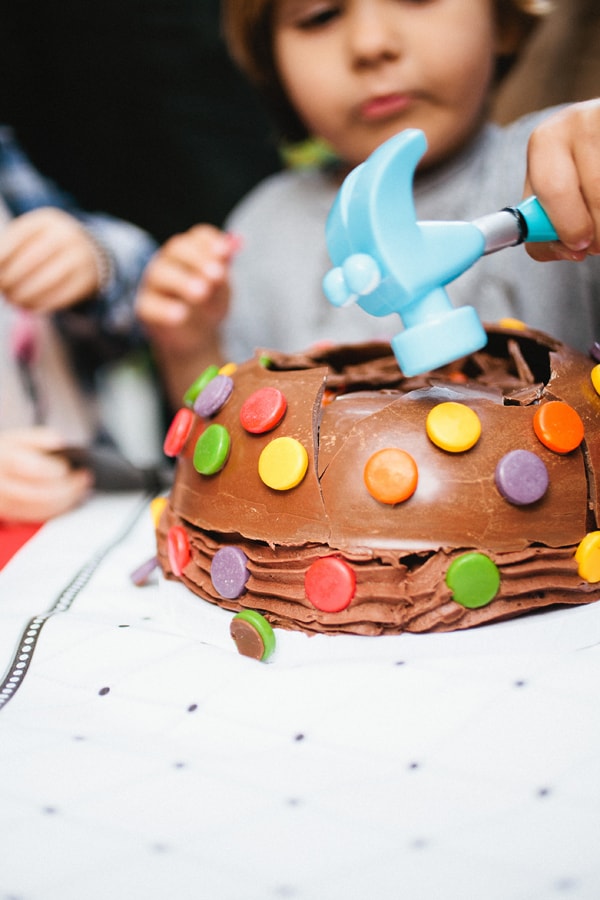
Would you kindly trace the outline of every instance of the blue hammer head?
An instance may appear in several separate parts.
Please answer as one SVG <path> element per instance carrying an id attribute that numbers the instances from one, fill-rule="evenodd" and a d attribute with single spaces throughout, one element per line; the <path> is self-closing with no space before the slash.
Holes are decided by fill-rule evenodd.
<path id="1" fill-rule="evenodd" d="M 420 130 L 408 129 L 389 139 L 345 179 L 330 213 L 326 227 L 327 246 L 334 267 L 326 275 L 322 286 L 331 304 L 342 306 L 354 302 L 375 317 L 398 312 L 405 328 L 392 339 L 392 347 L 402 371 L 408 376 L 434 369 L 482 348 L 488 339 L 473 307 L 453 308 L 444 287 L 473 264 L 485 251 L 484 235 L 475 225 L 465 222 L 417 222 L 413 199 L 413 181 L 415 169 L 426 148 L 426 138 Z"/>

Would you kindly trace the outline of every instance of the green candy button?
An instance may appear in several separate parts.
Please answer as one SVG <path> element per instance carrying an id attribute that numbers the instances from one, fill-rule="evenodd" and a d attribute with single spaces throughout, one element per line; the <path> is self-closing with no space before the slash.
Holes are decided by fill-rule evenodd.
<path id="1" fill-rule="evenodd" d="M 229 433 L 224 426 L 215 423 L 208 426 L 198 439 L 193 453 L 193 465 L 197 472 L 203 475 L 211 475 L 220 471 L 224 466 L 229 455 L 231 441 Z"/>
<path id="2" fill-rule="evenodd" d="M 449 567 L 446 576 L 446 583 L 452 592 L 454 600 L 465 608 L 474 609 L 485 606 L 491 602 L 498 592 L 500 585 L 500 573 L 497 567 L 489 557 L 479 552 L 471 552 L 462 555 L 454 560 Z"/>
<path id="3" fill-rule="evenodd" d="M 192 407 L 197 397 L 208 383 L 214 379 L 219 372 L 218 365 L 210 365 L 203 372 L 189 387 L 184 394 L 183 399 L 184 406 Z"/>
<path id="4" fill-rule="evenodd" d="M 272 626 L 261 614 L 254 610 L 244 609 L 235 616 L 231 624 L 231 633 L 241 654 L 249 656 L 265 661 L 273 654 L 276 646 L 276 639 Z"/>

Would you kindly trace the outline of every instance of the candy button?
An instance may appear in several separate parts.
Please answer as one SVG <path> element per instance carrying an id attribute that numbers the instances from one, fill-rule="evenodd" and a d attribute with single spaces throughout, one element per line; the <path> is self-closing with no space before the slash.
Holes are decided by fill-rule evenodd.
<path id="1" fill-rule="evenodd" d="M 595 583 L 600 582 L 600 531 L 594 531 L 588 533 L 579 544 L 575 554 L 575 559 L 578 564 L 578 574 L 584 580 L 591 583 Z"/>
<path id="2" fill-rule="evenodd" d="M 167 497 L 161 496 L 153 499 L 150 503 L 150 512 L 155 530 L 158 526 L 162 513 L 168 502 Z"/>
<path id="3" fill-rule="evenodd" d="M 194 420 L 193 412 L 189 408 L 185 407 L 178 410 L 173 419 L 166 434 L 163 446 L 163 450 L 166 456 L 171 457 L 175 457 L 179 455 L 191 431 Z"/>
<path id="4" fill-rule="evenodd" d="M 222 597 L 228 599 L 234 599 L 238 597 L 244 592 L 245 586 L 250 574 L 246 566 L 247 562 L 247 555 L 237 546 L 228 546 L 220 549 L 215 553 L 211 565 L 210 573 L 213 586 Z"/>
<path id="5" fill-rule="evenodd" d="M 180 577 L 185 567 L 189 562 L 191 558 L 190 548 L 187 536 L 183 527 L 175 525 L 170 528 L 167 537 L 167 548 L 169 563 L 174 575 Z"/>
<path id="6" fill-rule="evenodd" d="M 205 369 L 198 379 L 195 380 L 186 391 L 183 397 L 183 403 L 187 406 L 192 406 L 197 397 L 210 381 L 218 375 L 220 369 L 215 365 L 211 365 Z"/>
<path id="7" fill-rule="evenodd" d="M 203 418 L 207 418 L 213 415 L 223 407 L 229 398 L 233 390 L 234 384 L 233 380 L 229 376 L 218 374 L 208 383 L 193 403 L 193 408 L 196 413 Z"/>
<path id="8" fill-rule="evenodd" d="M 498 323 L 501 327 L 514 330 L 519 330 L 521 331 L 526 330 L 527 326 L 524 322 L 516 318 L 508 317 L 500 319 Z"/>
<path id="9" fill-rule="evenodd" d="M 240 410 L 240 421 L 244 429 L 250 433 L 259 434 L 272 430 L 281 420 L 287 408 L 287 401 L 281 391 L 273 387 L 265 387 L 256 391 L 245 400 Z"/>
<path id="10" fill-rule="evenodd" d="M 461 403 L 449 401 L 438 404 L 430 410 L 426 420 L 426 430 L 429 438 L 437 446 L 449 452 L 463 452 L 474 446 L 481 434 L 481 424 L 478 416 L 473 410 Z"/>
<path id="11" fill-rule="evenodd" d="M 153 556 L 133 571 L 130 575 L 130 580 L 137 586 L 142 586 L 146 584 L 150 576 L 159 565 L 157 556 Z"/>
<path id="12" fill-rule="evenodd" d="M 264 448 L 260 455 L 258 463 L 258 470 L 260 478 L 268 487 L 278 490 L 288 490 L 298 485 L 305 476 L 308 465 L 308 455 L 303 445 L 295 439 L 290 437 L 281 437 L 273 440 Z"/>
<path id="13" fill-rule="evenodd" d="M 233 362 L 229 362 L 220 367 L 218 374 L 230 376 L 236 372 L 237 368 L 237 364 Z"/>
<path id="14" fill-rule="evenodd" d="M 482 607 L 490 603 L 497 594 L 500 584 L 500 574 L 497 567 L 490 558 L 480 552 L 470 552 L 457 557 L 449 566 L 446 576 L 446 583 L 452 592 L 454 600 L 464 607 L 471 609 Z"/>
<path id="15" fill-rule="evenodd" d="M 208 426 L 199 438 L 196 444 L 193 457 L 193 465 L 197 472 L 204 475 L 213 475 L 223 468 L 229 455 L 231 442 L 229 433 L 225 427 L 216 423 Z"/>
<path id="16" fill-rule="evenodd" d="M 275 650 L 276 640 L 273 630 L 269 622 L 257 611 L 246 609 L 237 614 L 232 620 L 230 627 L 231 638 L 235 641 L 239 654 L 263 661 L 267 660 Z"/>
<path id="17" fill-rule="evenodd" d="M 591 377 L 592 383 L 596 393 L 600 394 L 600 364 L 598 364 L 591 370 Z"/>
<path id="18" fill-rule="evenodd" d="M 418 481 L 418 470 L 414 459 L 405 451 L 398 448 L 387 448 L 378 451 L 370 457 L 365 466 L 363 476 L 365 484 L 370 494 L 378 501 L 388 504 L 395 504 L 404 501 L 410 497 L 416 489 Z"/>
<path id="19" fill-rule="evenodd" d="M 534 503 L 543 497 L 548 487 L 549 479 L 547 469 L 543 461 L 533 453 L 522 449 L 517 449 L 504 455 L 497 464 L 495 472 L 495 480 L 497 488 L 504 498 L 515 505 L 525 505 Z"/>
<path id="20" fill-rule="evenodd" d="M 562 401 L 549 401 L 539 406 L 534 414 L 533 423 L 535 434 L 543 445 L 554 452 L 563 454 L 570 452 L 578 447 L 584 436 L 584 428 L 582 420 L 574 408 Z"/>
<path id="21" fill-rule="evenodd" d="M 355 573 L 345 561 L 337 557 L 324 557 L 313 562 L 305 574 L 305 590 L 307 598 L 315 608 L 325 612 L 335 613 L 346 609 L 354 596 L 356 587 L 356 580 Z"/>

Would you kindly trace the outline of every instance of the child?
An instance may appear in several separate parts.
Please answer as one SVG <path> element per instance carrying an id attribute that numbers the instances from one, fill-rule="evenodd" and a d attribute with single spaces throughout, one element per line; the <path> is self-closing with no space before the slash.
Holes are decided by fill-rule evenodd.
<path id="1" fill-rule="evenodd" d="M 8 126 L 0 127 L 0 337 L 3 349 L 0 358 L 0 520 L 43 521 L 79 503 L 93 484 L 90 471 L 73 469 L 58 451 L 66 445 L 91 444 L 99 428 L 91 391 L 93 371 L 100 361 L 120 353 L 141 341 L 134 327 L 133 298 L 141 273 L 155 247 L 152 238 L 134 226 L 102 215 L 88 215 L 78 210 L 69 198 L 39 174 L 25 156 Z"/>
<path id="2" fill-rule="evenodd" d="M 418 219 L 468 220 L 518 202 L 524 194 L 537 193 L 561 240 L 549 245 L 508 250 L 483 258 L 447 289 L 454 303 L 474 305 L 485 322 L 513 316 L 585 350 L 600 329 L 600 259 L 591 258 L 600 251 L 600 102 L 590 101 L 551 113 L 539 112 L 503 128 L 485 122 L 491 91 L 547 4 L 528 0 L 259 0 L 246 4 L 225 0 L 225 19 L 230 46 L 235 58 L 267 96 L 289 141 L 317 135 L 336 151 L 336 164 L 277 175 L 258 186 L 235 210 L 227 226 L 242 239 L 241 251 L 233 257 L 231 242 L 210 226 L 200 226 L 166 243 L 147 269 L 136 305 L 157 348 L 173 403 L 202 368 L 219 357 L 239 361 L 261 346 L 293 351 L 322 340 L 353 341 L 390 336 L 398 331 L 398 317 L 373 318 L 356 307 L 336 309 L 325 300 L 320 282 L 330 266 L 325 245 L 325 221 L 343 176 L 395 133 L 410 126 L 424 130 L 429 145 L 415 178 L 415 201 Z M 552 262 L 540 267 L 531 257 Z"/>

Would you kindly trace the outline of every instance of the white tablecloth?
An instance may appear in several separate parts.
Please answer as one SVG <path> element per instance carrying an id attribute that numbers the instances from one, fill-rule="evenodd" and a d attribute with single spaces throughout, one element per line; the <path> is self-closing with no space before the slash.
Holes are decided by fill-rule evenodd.
<path id="1" fill-rule="evenodd" d="M 105 900 L 109 898 L 247 900 L 599 900 L 600 885 L 600 605 L 549 612 L 460 634 L 375 638 L 307 636 L 277 630 L 277 652 L 267 664 L 240 657 L 229 635 L 230 616 L 155 575 L 144 588 L 133 585 L 128 575 L 155 551 L 149 509 L 139 494 L 103 497 L 44 527 L 0 573 L 0 660 L 5 689 L 0 702 L 0 900 Z"/>

